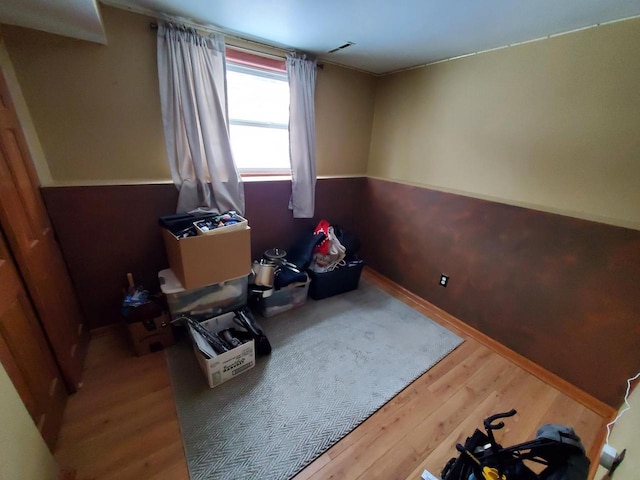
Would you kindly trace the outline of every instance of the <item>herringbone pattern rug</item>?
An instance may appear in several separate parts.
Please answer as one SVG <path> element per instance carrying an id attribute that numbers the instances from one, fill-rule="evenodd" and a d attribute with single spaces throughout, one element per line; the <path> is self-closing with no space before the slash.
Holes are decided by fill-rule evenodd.
<path id="1" fill-rule="evenodd" d="M 270 339 L 273 349 L 272 356 L 259 358 L 255 368 L 216 388 L 209 390 L 189 344 L 185 342 L 166 350 L 191 480 L 212 479 L 287 479 L 293 476 L 372 414 L 461 343 L 460 338 L 364 280 L 358 290 L 320 301 L 309 300 L 304 307 L 267 319 L 257 317 Z"/>

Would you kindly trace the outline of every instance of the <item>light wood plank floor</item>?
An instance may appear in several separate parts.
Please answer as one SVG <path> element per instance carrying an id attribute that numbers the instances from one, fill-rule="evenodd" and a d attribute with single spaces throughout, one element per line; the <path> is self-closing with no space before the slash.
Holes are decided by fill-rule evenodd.
<path id="1" fill-rule="evenodd" d="M 495 436 L 504 446 L 531 439 L 542 423 L 559 423 L 573 426 L 593 459 L 597 460 L 607 419 L 589 409 L 452 326 L 444 325 L 465 338 L 464 343 L 296 476 L 294 480 L 317 479 L 379 479 L 418 480 L 424 468 L 438 475 L 448 459 L 456 454 L 455 444 L 464 441 L 489 415 L 514 408 L 520 412 Z M 83 388 L 69 399 L 55 456 L 61 466 L 76 468 L 79 480 L 189 479 L 164 354 L 160 352 L 137 358 L 132 355 L 123 332 L 116 327 L 94 332 L 85 369 Z M 406 301 L 400 293 L 369 274 L 369 279 Z M 428 314 L 428 307 L 418 308 Z"/>

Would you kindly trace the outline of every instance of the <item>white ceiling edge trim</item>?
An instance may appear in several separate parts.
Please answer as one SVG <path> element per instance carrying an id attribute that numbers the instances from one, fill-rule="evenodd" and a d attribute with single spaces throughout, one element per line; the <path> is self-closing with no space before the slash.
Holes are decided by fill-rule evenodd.
<path id="1" fill-rule="evenodd" d="M 108 45 L 108 41 L 105 28 L 104 21 L 102 17 L 98 2 L 98 0 L 93 0 L 92 3 L 93 7 L 95 10 L 98 20 L 101 34 L 100 34 L 93 40 L 88 40 L 104 45 Z"/>
<path id="2" fill-rule="evenodd" d="M 276 50 L 282 53 L 283 59 L 287 53 L 297 51 L 293 48 L 288 46 L 268 43 L 255 40 L 243 37 L 212 24 L 199 24 L 187 19 L 183 17 L 169 15 L 164 13 L 155 11 L 142 7 L 129 5 L 121 3 L 117 0 L 100 0 L 101 3 L 107 6 L 167 21 L 177 22 L 199 30 L 223 34 L 226 37 L 253 44 L 258 46 Z"/>
<path id="3" fill-rule="evenodd" d="M 373 74 L 377 76 L 385 76 L 422 68 L 437 64 L 451 61 L 487 53 L 523 45 L 542 41 L 553 38 L 571 34 L 612 24 L 623 22 L 640 18 L 640 14 L 632 16 L 600 23 L 549 35 L 533 39 L 497 47 L 448 58 L 427 63 L 404 68 L 391 71 L 380 74 Z"/>
<path id="4" fill-rule="evenodd" d="M 270 43 L 244 37 L 214 25 L 205 25 L 199 24 L 181 17 L 173 16 L 158 12 L 142 7 L 126 5 L 121 3 L 116 0 L 100 0 L 101 3 L 107 6 L 167 21 L 179 22 L 185 25 L 199 30 L 223 34 L 227 38 L 254 45 L 258 48 L 264 48 L 280 52 L 274 56 L 285 59 L 288 53 L 297 52 L 301 51 L 292 47 L 279 44 Z M 361 73 L 374 76 L 382 76 L 378 74 L 323 58 L 317 57 L 323 63 L 333 65 L 355 71 Z M 254 53 L 266 53 L 259 50 L 253 50 Z M 229 42 L 230 46 L 234 46 L 233 42 Z M 240 46 L 237 48 L 244 48 Z"/>
<path id="5" fill-rule="evenodd" d="M 603 22 L 520 42 L 505 45 L 461 55 L 382 73 L 376 73 L 336 62 L 319 56 L 318 59 L 325 63 L 348 69 L 376 77 L 380 77 L 426 67 L 428 66 L 460 59 L 531 43 L 537 42 L 594 28 L 640 18 L 640 14 L 624 18 Z M 102 4 L 135 13 L 170 21 L 176 21 L 197 29 L 223 34 L 227 37 L 261 47 L 275 50 L 281 53 L 284 59 L 287 53 L 297 51 L 293 47 L 256 40 L 240 36 L 215 25 L 202 25 L 186 19 L 165 14 L 142 7 L 126 5 L 121 3 L 117 0 L 99 0 Z"/>
<path id="6" fill-rule="evenodd" d="M 3 22 L 6 25 L 35 30 L 46 33 L 63 37 L 94 43 L 105 46 L 109 44 L 104 30 L 104 26 L 102 24 L 102 34 L 96 34 L 92 32 L 82 32 L 70 34 L 66 28 L 37 27 L 27 26 L 21 23 L 17 23 Z"/>
<path id="7" fill-rule="evenodd" d="M 77 29 L 73 28 L 70 30 L 67 25 L 58 23 L 53 25 L 45 23 L 40 23 L 35 25 L 18 21 L 3 20 L 4 24 L 35 30 L 78 40 L 86 41 L 103 45 L 108 45 L 104 23 L 98 4 L 98 0 L 91 0 L 85 4 L 91 5 L 91 14 L 95 15 L 97 22 L 97 31 L 92 27 L 86 27 Z"/>

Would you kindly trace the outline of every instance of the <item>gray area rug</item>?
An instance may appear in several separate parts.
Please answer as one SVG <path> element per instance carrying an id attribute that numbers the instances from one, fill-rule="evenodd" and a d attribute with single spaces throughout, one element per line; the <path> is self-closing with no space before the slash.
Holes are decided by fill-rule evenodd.
<path id="1" fill-rule="evenodd" d="M 187 340 L 166 351 L 188 465 L 191 479 L 289 479 L 361 423 L 462 342 L 459 337 L 364 280 L 358 290 L 320 301 L 309 300 L 302 308 L 269 318 L 256 317 L 268 335 L 273 348 L 272 356 L 258 358 L 256 367 L 213 389 L 209 389 Z"/>

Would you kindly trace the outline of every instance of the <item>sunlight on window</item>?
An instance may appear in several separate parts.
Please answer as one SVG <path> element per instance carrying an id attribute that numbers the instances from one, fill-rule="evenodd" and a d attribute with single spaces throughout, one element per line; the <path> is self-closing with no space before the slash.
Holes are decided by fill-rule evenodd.
<path id="1" fill-rule="evenodd" d="M 230 129 L 234 158 L 239 168 L 253 171 L 266 170 L 290 171 L 288 130 L 239 125 L 231 124 Z"/>
<path id="2" fill-rule="evenodd" d="M 229 116 L 233 119 L 282 124 L 287 125 L 289 118 L 289 89 L 286 76 L 281 75 L 282 79 L 267 78 L 233 71 L 229 71 L 227 75 L 229 107 Z"/>
<path id="3" fill-rule="evenodd" d="M 286 74 L 275 73 L 229 63 L 227 73 L 227 88 L 231 144 L 236 164 L 242 172 L 286 172 L 290 171 L 288 126 L 289 116 L 289 89 Z"/>

